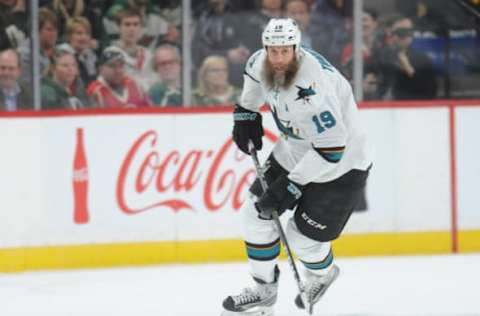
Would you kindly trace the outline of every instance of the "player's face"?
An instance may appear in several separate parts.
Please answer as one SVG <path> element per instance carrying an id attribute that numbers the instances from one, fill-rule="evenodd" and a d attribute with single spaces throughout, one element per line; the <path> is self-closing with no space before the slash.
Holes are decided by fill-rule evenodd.
<path id="1" fill-rule="evenodd" d="M 268 60 L 272 67 L 275 72 L 282 73 L 286 71 L 289 65 L 293 60 L 295 56 L 294 46 L 271 46 L 267 48 L 267 52 Z"/>

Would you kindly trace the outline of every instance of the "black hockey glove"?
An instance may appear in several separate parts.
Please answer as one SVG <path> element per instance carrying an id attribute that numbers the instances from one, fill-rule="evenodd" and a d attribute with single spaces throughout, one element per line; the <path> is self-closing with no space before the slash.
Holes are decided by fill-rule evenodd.
<path id="1" fill-rule="evenodd" d="M 287 209 L 293 209 L 297 204 L 302 195 L 302 191 L 304 187 L 288 179 L 287 175 L 283 175 L 275 180 L 255 204 L 257 210 L 260 214 L 260 217 L 264 219 L 272 219 L 272 213 L 275 209 L 279 216 Z"/>
<path id="2" fill-rule="evenodd" d="M 253 140 L 252 141 L 256 150 L 261 150 L 262 146 L 262 137 L 264 134 L 262 123 L 262 117 L 260 113 L 254 112 L 246 109 L 236 104 L 233 114 L 234 119 L 233 136 L 234 141 L 241 151 L 249 155 L 250 155 L 248 147 L 249 140 Z"/>

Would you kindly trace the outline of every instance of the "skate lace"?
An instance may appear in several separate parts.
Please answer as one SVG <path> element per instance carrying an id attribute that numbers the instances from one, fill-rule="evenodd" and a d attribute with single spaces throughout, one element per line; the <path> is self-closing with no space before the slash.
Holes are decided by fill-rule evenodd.
<path id="1" fill-rule="evenodd" d="M 245 288 L 242 292 L 241 294 L 232 297 L 235 303 L 235 305 L 242 305 L 254 302 L 260 299 L 260 294 L 252 289 L 250 288 Z"/>
<path id="2" fill-rule="evenodd" d="M 320 292 L 323 288 L 324 286 L 323 282 L 321 280 L 317 279 L 318 280 L 314 280 L 310 285 L 308 291 L 308 298 L 311 303 L 312 300 L 313 302 L 315 298 Z"/>

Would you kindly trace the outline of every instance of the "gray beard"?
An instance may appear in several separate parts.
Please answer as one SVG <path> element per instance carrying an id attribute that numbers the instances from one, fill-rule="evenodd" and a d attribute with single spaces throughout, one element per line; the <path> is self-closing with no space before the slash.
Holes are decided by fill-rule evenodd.
<path id="1" fill-rule="evenodd" d="M 266 57 L 263 67 L 262 76 L 266 86 L 272 89 L 278 90 L 280 88 L 286 89 L 290 87 L 294 80 L 298 72 L 299 67 L 298 60 L 295 58 L 288 66 L 285 72 L 280 73 L 275 71 L 270 63 Z"/>
<path id="2" fill-rule="evenodd" d="M 285 84 L 286 78 L 285 73 L 274 73 L 273 79 L 273 83 L 275 87 L 277 89 L 284 86 Z"/>

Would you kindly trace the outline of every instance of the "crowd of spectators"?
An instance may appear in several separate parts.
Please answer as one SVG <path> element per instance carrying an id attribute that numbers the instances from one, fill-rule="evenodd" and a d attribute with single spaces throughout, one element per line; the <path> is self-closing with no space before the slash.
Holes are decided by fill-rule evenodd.
<path id="1" fill-rule="evenodd" d="M 191 44 L 192 86 L 191 105 L 184 105 L 182 93 L 182 9 L 180 0 L 153 1 L 149 0 L 40 0 L 39 17 L 39 31 L 42 109 L 122 108 L 153 107 L 214 106 L 238 102 L 243 79 L 243 68 L 249 56 L 261 47 L 260 34 L 271 17 L 291 17 L 297 21 L 302 31 L 302 46 L 318 51 L 349 79 L 353 78 L 352 69 L 353 54 L 352 35 L 352 0 L 201 0 L 192 2 Z M 363 92 L 366 100 L 409 99 L 431 99 L 439 96 L 438 82 L 442 75 L 428 54 L 411 45 L 418 31 L 441 33 L 446 22 L 440 18 L 439 7 L 426 0 L 411 0 L 409 5 L 402 5 L 395 16 L 382 14 L 366 6 L 362 18 L 362 53 L 364 64 Z M 30 25 L 26 0 L 0 0 L 0 111 L 12 111 L 32 108 L 31 77 Z"/>

